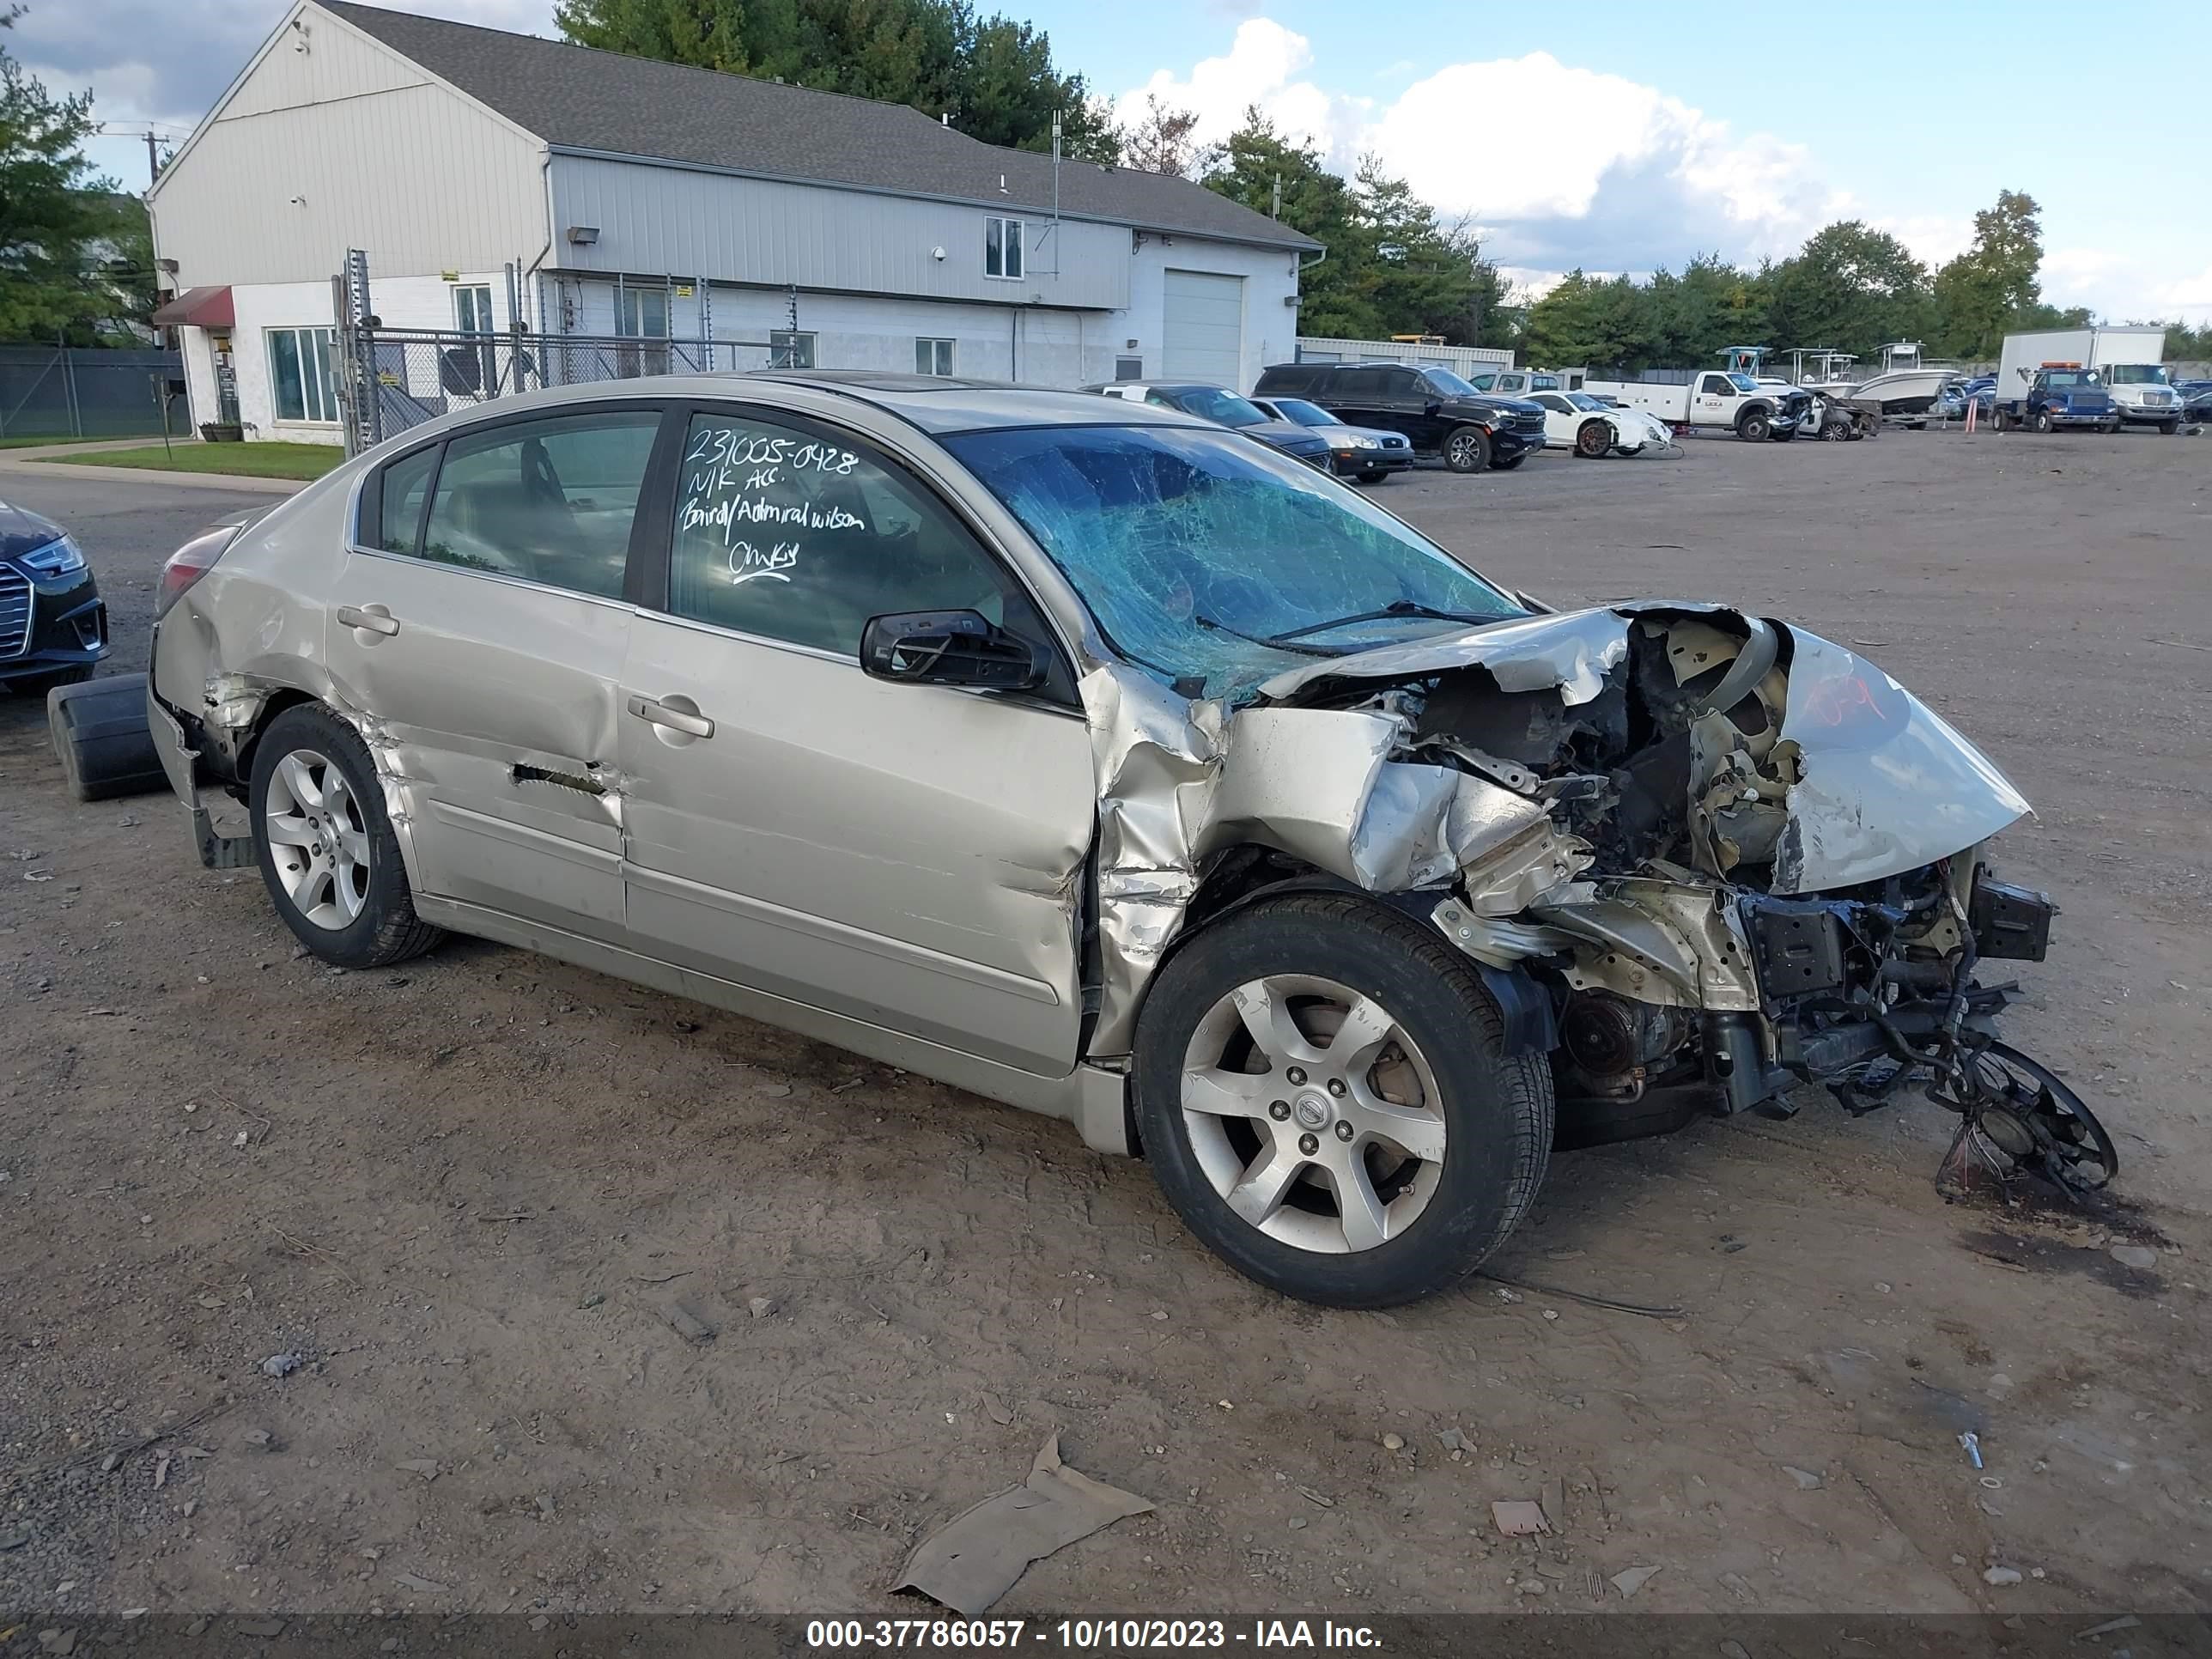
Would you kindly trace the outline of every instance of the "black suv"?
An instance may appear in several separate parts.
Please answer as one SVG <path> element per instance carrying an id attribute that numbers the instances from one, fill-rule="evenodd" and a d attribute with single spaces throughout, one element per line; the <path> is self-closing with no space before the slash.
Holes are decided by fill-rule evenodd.
<path id="1" fill-rule="evenodd" d="M 1281 364 L 1265 368 L 1254 392 L 1256 397 L 1302 397 L 1355 426 L 1395 431 L 1404 434 L 1418 454 L 1439 455 L 1454 471 L 1474 473 L 1489 466 L 1510 471 L 1545 445 L 1545 411 L 1532 401 L 1484 395 L 1449 369 L 1431 366 L 1416 368 L 1392 362 Z"/>

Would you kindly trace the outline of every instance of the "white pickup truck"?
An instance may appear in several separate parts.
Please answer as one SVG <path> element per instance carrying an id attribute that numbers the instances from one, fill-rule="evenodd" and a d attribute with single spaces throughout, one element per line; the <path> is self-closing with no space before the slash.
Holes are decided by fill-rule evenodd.
<path id="1" fill-rule="evenodd" d="M 1679 428 L 1731 430 L 1741 439 L 1751 441 L 1794 439 L 1802 424 L 1810 429 L 1813 398 L 1800 388 L 1764 386 L 1747 374 L 1738 371 L 1699 371 L 1688 384 L 1585 380 L 1581 389 L 1593 396 L 1647 412 Z"/>

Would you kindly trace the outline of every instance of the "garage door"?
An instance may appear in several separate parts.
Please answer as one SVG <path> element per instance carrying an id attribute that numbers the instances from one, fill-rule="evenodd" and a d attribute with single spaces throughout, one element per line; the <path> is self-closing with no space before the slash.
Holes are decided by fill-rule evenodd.
<path id="1" fill-rule="evenodd" d="M 1201 381 L 1242 392 L 1243 277 L 1170 270 L 1164 272 L 1162 375 L 1165 380 Z"/>

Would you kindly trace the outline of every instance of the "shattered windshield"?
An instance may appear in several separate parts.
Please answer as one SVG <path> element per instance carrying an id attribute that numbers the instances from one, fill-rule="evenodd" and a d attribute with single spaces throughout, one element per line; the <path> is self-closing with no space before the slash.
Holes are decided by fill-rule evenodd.
<path id="1" fill-rule="evenodd" d="M 941 441 L 1022 522 L 1065 574 L 1120 653 L 1167 681 L 1202 675 L 1207 696 L 1237 699 L 1267 678 L 1300 662 L 1463 626 L 1414 613 L 1374 617 L 1364 614 L 1415 605 L 1492 621 L 1525 614 L 1501 592 L 1347 487 L 1248 441 L 1178 427 L 1017 428 L 948 436 Z M 1295 634 L 1296 645 L 1267 645 L 1265 638 Z"/>

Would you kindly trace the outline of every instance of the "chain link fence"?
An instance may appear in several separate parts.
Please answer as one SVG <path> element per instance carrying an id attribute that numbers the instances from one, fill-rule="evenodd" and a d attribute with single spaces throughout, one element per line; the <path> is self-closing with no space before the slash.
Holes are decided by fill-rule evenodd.
<path id="1" fill-rule="evenodd" d="M 0 441 L 161 434 L 166 404 L 173 429 L 181 434 L 190 428 L 182 387 L 183 368 L 178 353 L 155 349 L 109 349 L 0 344 Z"/>
<path id="2" fill-rule="evenodd" d="M 346 405 L 349 452 L 354 453 L 439 416 L 526 392 L 670 374 L 744 371 L 790 364 L 791 351 L 766 341 L 699 340 L 655 337 L 402 331 L 362 327 L 344 329 L 340 344 L 341 400 Z"/>

